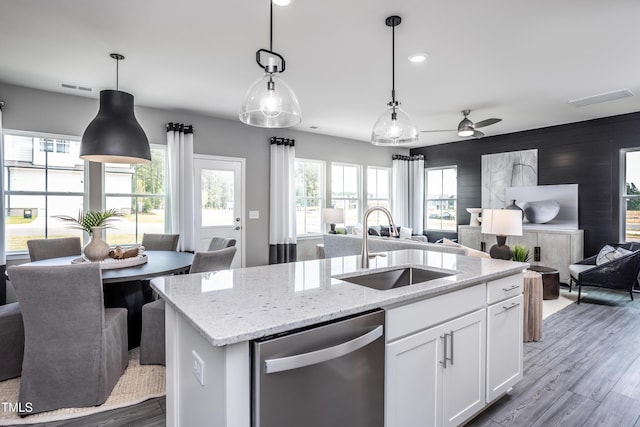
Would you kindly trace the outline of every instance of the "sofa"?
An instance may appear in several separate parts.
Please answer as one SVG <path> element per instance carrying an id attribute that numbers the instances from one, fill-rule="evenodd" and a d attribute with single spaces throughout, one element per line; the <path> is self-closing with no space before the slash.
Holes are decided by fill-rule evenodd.
<path id="1" fill-rule="evenodd" d="M 450 246 L 409 239 L 403 239 L 392 237 L 386 237 L 368 236 L 368 247 L 370 252 L 381 252 L 405 249 L 412 249 L 427 250 L 464 255 L 466 255 L 468 251 L 463 247 Z M 324 245 L 324 252 L 325 258 L 329 258 L 361 254 L 362 246 L 362 237 L 355 235 L 329 234 L 323 235 Z"/>

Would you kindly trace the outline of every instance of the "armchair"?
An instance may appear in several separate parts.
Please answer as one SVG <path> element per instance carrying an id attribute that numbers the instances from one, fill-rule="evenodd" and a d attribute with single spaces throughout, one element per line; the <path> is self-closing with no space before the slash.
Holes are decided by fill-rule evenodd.
<path id="1" fill-rule="evenodd" d="M 570 278 L 569 286 L 571 291 L 572 283 L 578 285 L 578 298 L 577 303 L 580 304 L 581 292 L 582 286 L 589 286 L 628 291 L 632 301 L 633 299 L 633 287 L 638 281 L 638 276 L 640 272 L 640 244 L 636 243 L 627 243 L 618 246 L 632 252 L 627 254 L 603 263 L 597 265 L 596 261 L 599 255 L 592 256 L 569 266 Z"/>

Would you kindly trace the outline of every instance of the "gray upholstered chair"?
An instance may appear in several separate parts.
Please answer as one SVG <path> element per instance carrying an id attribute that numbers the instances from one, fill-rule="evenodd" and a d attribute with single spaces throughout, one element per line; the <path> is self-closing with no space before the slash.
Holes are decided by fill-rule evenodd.
<path id="1" fill-rule="evenodd" d="M 145 233 L 141 243 L 145 250 L 176 251 L 177 249 L 179 238 L 179 234 L 149 234 Z"/>
<path id="2" fill-rule="evenodd" d="M 0 306 L 0 381 L 17 377 L 21 375 L 24 348 L 24 329 L 22 315 L 18 302 L 12 303 Z"/>
<path id="3" fill-rule="evenodd" d="M 213 237 L 208 248 L 208 251 L 213 251 L 226 248 L 235 246 L 236 244 L 236 240 L 232 238 L 217 237 Z"/>
<path id="4" fill-rule="evenodd" d="M 31 262 L 53 258 L 77 255 L 82 255 L 81 242 L 80 237 L 69 237 L 67 238 L 43 239 L 28 240 L 27 245 Z"/>
<path id="5" fill-rule="evenodd" d="M 116 383 L 128 365 L 126 310 L 121 308 L 104 309 L 101 272 L 98 263 L 55 266 L 9 266 L 8 271 L 9 277 L 15 289 L 22 313 L 25 333 L 25 344 L 21 383 L 18 401 L 22 408 L 28 408 L 27 402 L 31 403 L 32 411 L 20 414 L 25 415 L 69 407 L 83 407 L 99 405 L 105 402 Z"/>
<path id="6" fill-rule="evenodd" d="M 140 364 L 165 364 L 165 302 L 161 299 L 145 304 L 142 308 L 142 327 L 140 347 Z M 224 270 L 229 268 L 237 249 L 234 246 L 214 251 L 200 252 L 196 252 L 190 269 L 190 273 Z"/>

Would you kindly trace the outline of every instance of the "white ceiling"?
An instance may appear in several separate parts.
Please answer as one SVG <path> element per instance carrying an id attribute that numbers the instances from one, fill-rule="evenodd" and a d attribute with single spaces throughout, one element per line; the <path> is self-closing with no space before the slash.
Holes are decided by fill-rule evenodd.
<path id="1" fill-rule="evenodd" d="M 283 78 L 293 87 L 302 105 L 303 121 L 296 129 L 368 141 L 372 127 L 391 97 L 391 29 L 383 22 L 388 15 L 399 14 L 404 22 L 396 29 L 396 97 L 420 129 L 454 129 L 462 117 L 459 110 L 470 108 L 474 122 L 496 116 L 504 121 L 482 129 L 488 136 L 638 111 L 640 107 L 640 58 L 637 45 L 640 38 L 640 0 L 393 0 L 298 0 L 288 7 L 274 7 L 274 50 L 284 55 L 288 66 Z M 255 50 L 269 47 L 268 0 L 133 0 L 0 0 L 0 81 L 45 90 L 79 94 L 59 87 L 60 81 L 92 87 L 96 99 L 101 89 L 115 89 L 115 61 L 108 56 L 114 51 L 127 57 L 120 65 L 120 90 L 133 93 L 137 105 L 192 111 L 235 120 L 245 91 L 262 73 L 255 61 Z M 621 89 L 634 91 L 634 97 L 578 108 L 566 101 Z M 420 146 L 457 140 L 455 132 L 421 134 Z M 408 54 L 427 51 L 429 59 L 423 64 L 408 63 Z"/>

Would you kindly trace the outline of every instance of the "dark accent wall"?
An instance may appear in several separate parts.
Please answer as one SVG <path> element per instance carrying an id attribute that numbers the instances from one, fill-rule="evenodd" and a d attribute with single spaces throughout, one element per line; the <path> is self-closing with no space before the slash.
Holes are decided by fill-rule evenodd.
<path id="1" fill-rule="evenodd" d="M 424 154 L 426 167 L 456 165 L 458 173 L 458 224 L 469 224 L 470 215 L 465 208 L 481 206 L 481 155 L 538 148 L 538 185 L 565 184 L 579 184 L 579 226 L 585 233 L 585 256 L 593 255 L 606 243 L 620 241 L 620 193 L 621 149 L 626 148 L 640 147 L 640 112 L 509 134 L 462 141 L 426 147 L 411 150 L 411 154 Z"/>

